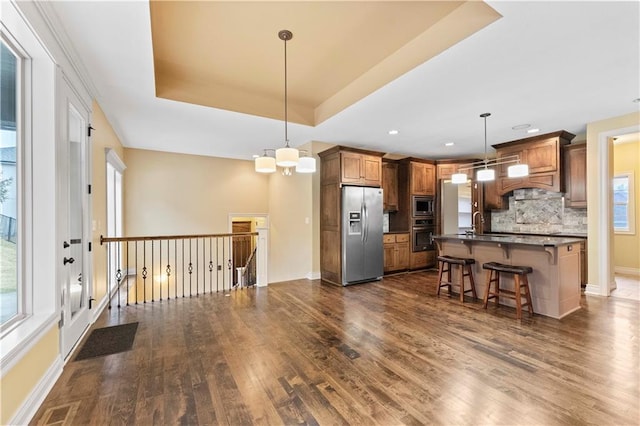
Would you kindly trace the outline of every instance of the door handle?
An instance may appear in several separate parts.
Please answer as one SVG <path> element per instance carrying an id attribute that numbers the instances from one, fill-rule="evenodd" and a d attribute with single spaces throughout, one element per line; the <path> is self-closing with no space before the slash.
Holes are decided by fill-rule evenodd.
<path id="1" fill-rule="evenodd" d="M 71 257 L 72 258 L 68 258 L 64 257 L 63 261 L 63 265 L 66 265 L 67 263 L 71 264 L 74 263 L 75 259 Z"/>

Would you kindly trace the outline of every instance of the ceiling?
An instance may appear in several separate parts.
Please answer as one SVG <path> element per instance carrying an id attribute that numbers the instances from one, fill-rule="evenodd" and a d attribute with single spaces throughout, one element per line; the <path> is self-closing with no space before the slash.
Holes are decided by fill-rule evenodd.
<path id="1" fill-rule="evenodd" d="M 292 146 L 319 141 L 425 158 L 453 158 L 479 155 L 484 148 L 482 112 L 492 112 L 486 123 L 489 145 L 530 136 L 525 130 L 513 130 L 514 126 L 528 124 L 542 133 L 563 130 L 582 135 L 588 123 L 640 110 L 640 83 L 640 2 L 444 2 L 429 6 L 428 2 L 192 2 L 160 2 L 151 6 L 145 1 L 49 2 L 62 31 L 68 37 L 94 87 L 100 105 L 123 144 L 128 147 L 250 160 L 253 154 L 284 145 L 283 102 L 283 42 L 276 37 L 279 29 L 290 29 L 295 35 L 287 44 L 289 83 L 289 139 Z M 329 3 L 343 10 L 338 13 L 327 7 Z M 388 135 L 391 129 L 399 130 L 397 135 Z M 225 19 L 216 19 L 222 9 Z"/>

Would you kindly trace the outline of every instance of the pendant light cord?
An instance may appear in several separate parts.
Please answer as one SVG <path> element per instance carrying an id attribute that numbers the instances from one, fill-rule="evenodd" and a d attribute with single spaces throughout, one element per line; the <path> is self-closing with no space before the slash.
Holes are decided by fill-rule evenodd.
<path id="1" fill-rule="evenodd" d="M 480 115 L 484 120 L 484 154 L 485 154 L 484 158 L 485 170 L 487 167 L 488 160 L 487 151 L 487 128 L 486 121 L 487 117 L 491 115 L 490 113 L 484 113 Z"/>
<path id="2" fill-rule="evenodd" d="M 286 147 L 289 147 L 288 132 L 288 105 L 287 98 L 288 100 L 287 81 L 287 39 L 285 36 L 284 41 L 284 74 L 285 78 L 284 79 L 285 109 L 285 139 Z"/>

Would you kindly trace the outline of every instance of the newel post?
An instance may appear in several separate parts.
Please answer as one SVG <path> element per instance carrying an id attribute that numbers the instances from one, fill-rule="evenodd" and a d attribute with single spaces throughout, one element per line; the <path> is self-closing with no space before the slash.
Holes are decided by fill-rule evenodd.
<path id="1" fill-rule="evenodd" d="M 264 287 L 268 285 L 268 228 L 257 227 L 258 236 L 256 256 L 257 255 L 256 263 L 257 283 L 257 287 Z"/>

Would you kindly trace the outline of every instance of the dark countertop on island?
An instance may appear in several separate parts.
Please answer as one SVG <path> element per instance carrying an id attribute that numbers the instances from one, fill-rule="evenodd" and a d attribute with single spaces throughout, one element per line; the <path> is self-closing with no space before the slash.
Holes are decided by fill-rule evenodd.
<path id="1" fill-rule="evenodd" d="M 569 244 L 578 244 L 583 242 L 585 238 L 573 237 L 541 236 L 510 234 L 493 234 L 475 235 L 453 234 L 448 234 L 444 235 L 434 235 L 433 240 L 458 240 L 461 242 L 486 242 L 491 243 L 514 244 L 548 247 L 557 247 Z"/>

